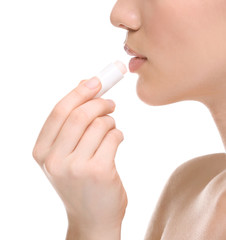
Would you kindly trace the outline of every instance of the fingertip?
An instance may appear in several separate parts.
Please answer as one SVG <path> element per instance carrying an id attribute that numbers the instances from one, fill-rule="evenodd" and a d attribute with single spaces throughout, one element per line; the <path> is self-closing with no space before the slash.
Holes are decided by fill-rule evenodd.
<path id="1" fill-rule="evenodd" d="M 92 77 L 92 78 L 87 80 L 85 84 L 86 87 L 90 89 L 95 89 L 99 87 L 100 87 L 101 83 L 99 79 L 96 77 Z"/>

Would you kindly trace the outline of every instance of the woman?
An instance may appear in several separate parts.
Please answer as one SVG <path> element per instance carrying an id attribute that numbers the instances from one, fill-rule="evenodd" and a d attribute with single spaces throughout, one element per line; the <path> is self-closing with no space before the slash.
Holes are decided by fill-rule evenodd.
<path id="1" fill-rule="evenodd" d="M 149 105 L 158 106 L 185 100 L 199 101 L 208 107 L 218 128 L 226 149 L 226 8 L 226 2 L 222 0 L 191 1 L 181 0 L 168 1 L 134 0 L 118 0 L 111 13 L 111 21 L 114 26 L 123 28 L 128 31 L 125 48 L 128 53 L 132 53 L 146 60 L 131 60 L 130 65 L 130 71 L 138 73 L 137 92 L 140 99 Z M 82 82 L 60 101 L 56 105 L 43 126 L 34 148 L 33 155 L 56 190 L 63 201 L 67 212 L 68 220 L 68 227 L 67 240 L 76 239 L 120 239 L 121 224 L 124 217 L 127 204 L 127 195 L 115 167 L 114 159 L 117 149 L 123 138 L 122 132 L 115 128 L 114 118 L 106 115 L 114 111 L 114 103 L 100 98 L 91 100 L 101 88 L 100 83 L 96 77 Z M 226 239 L 226 161 L 225 152 L 199 157 L 183 164 L 174 171 L 167 183 L 161 195 L 149 225 L 145 240 L 180 240 L 185 239 L 210 240 Z"/>

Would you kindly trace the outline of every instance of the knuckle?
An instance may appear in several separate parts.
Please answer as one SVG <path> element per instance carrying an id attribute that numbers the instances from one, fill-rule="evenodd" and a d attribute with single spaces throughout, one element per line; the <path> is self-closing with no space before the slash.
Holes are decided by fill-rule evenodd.
<path id="1" fill-rule="evenodd" d="M 90 116 L 88 115 L 90 115 L 85 109 L 81 108 L 77 109 L 76 109 L 72 111 L 70 115 L 69 120 L 73 122 L 83 123 L 85 121 L 89 120 Z"/>
<path id="2" fill-rule="evenodd" d="M 56 161 L 56 159 L 52 157 L 48 157 L 45 161 L 43 165 L 44 165 L 44 168 L 49 175 L 53 177 L 58 177 L 62 176 L 63 173 L 61 163 L 60 165 L 60 161 Z"/>
<path id="3" fill-rule="evenodd" d="M 58 118 L 64 116 L 65 116 L 65 115 L 68 111 L 65 105 L 64 105 L 61 101 L 57 103 L 53 109 L 51 114 L 53 118 Z"/>
<path id="4" fill-rule="evenodd" d="M 74 97 L 77 99 L 81 99 L 82 100 L 87 99 L 87 95 L 84 94 L 83 91 L 80 91 L 81 88 L 80 87 L 76 87 L 73 91 Z"/>
<path id="5" fill-rule="evenodd" d="M 99 164 L 96 163 L 98 162 L 93 161 L 93 163 L 85 164 L 79 162 L 81 161 L 72 161 L 71 165 L 70 163 L 69 172 L 70 176 L 74 179 L 81 180 L 86 180 L 94 182 L 99 182 L 108 181 L 109 179 L 113 179 L 111 170 L 109 167 Z"/>
<path id="6" fill-rule="evenodd" d="M 32 156 L 37 162 L 39 158 L 39 151 L 36 146 L 35 146 L 32 151 Z"/>
<path id="7" fill-rule="evenodd" d="M 110 125 L 111 126 L 115 126 L 116 124 L 115 119 L 112 117 L 107 115 L 106 117 L 105 115 L 105 117 Z"/>
<path id="8" fill-rule="evenodd" d="M 110 101 L 114 103 L 114 105 L 110 104 L 108 100 L 105 100 L 105 106 L 112 112 L 113 109 L 115 109 L 115 104 L 112 100 Z"/>
<path id="9" fill-rule="evenodd" d="M 37 145 L 36 144 L 32 151 L 32 156 L 35 161 L 40 165 L 42 164 L 42 156 L 40 147 Z"/>
<path id="10" fill-rule="evenodd" d="M 90 167 L 88 171 L 88 175 L 90 179 L 96 181 L 100 181 L 101 179 L 101 181 L 105 179 L 106 180 L 109 176 L 109 174 L 106 168 L 100 164 L 95 164 L 97 165 L 92 165 L 92 167 Z"/>
<path id="11" fill-rule="evenodd" d="M 93 100 L 98 102 L 97 103 L 100 105 L 100 108 L 110 110 L 111 112 L 112 108 L 112 105 L 110 105 L 108 100 L 100 98 L 96 99 Z"/>
<path id="12" fill-rule="evenodd" d="M 99 117 L 95 119 L 93 123 L 93 127 L 98 129 L 102 128 L 107 129 L 110 127 L 114 126 L 115 125 L 115 121 L 112 117 L 108 116 L 103 116 L 105 117 Z"/>
<path id="13" fill-rule="evenodd" d="M 116 181 L 118 178 L 118 173 L 115 167 L 112 167 L 112 165 L 106 164 L 97 164 L 100 162 L 96 161 L 93 161 L 93 164 L 90 165 L 88 169 L 87 174 L 90 180 L 98 182 L 109 182 Z"/>
<path id="14" fill-rule="evenodd" d="M 102 117 L 100 117 L 96 118 L 93 122 L 93 127 L 96 128 L 100 128 L 104 126 L 102 125 L 106 125 L 106 123 Z"/>
<path id="15" fill-rule="evenodd" d="M 111 140 L 111 141 L 115 142 L 119 142 L 124 140 L 124 136 L 122 132 L 123 131 L 121 131 L 117 129 L 114 129 L 110 131 L 109 132 L 108 134 Z"/>

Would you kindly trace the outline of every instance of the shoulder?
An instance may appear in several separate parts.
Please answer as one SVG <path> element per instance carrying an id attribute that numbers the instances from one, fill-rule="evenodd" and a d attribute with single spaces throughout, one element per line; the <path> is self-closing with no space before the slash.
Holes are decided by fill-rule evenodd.
<path id="1" fill-rule="evenodd" d="M 201 191 L 206 185 L 210 183 L 210 181 L 218 175 L 226 170 L 226 153 L 217 153 L 196 157 L 187 161 L 180 165 L 172 172 L 167 181 L 163 189 L 162 193 L 160 197 L 161 201 L 167 198 L 168 206 L 171 199 L 173 202 L 176 198 L 190 194 L 190 195 Z"/>
<path id="2" fill-rule="evenodd" d="M 187 202 L 187 204 L 194 199 L 196 199 L 202 192 L 206 192 L 208 196 L 212 196 L 218 194 L 218 195 L 222 202 L 223 198 L 225 202 L 226 200 L 222 197 L 224 192 L 226 193 L 226 153 L 216 153 L 197 157 L 187 161 L 175 169 L 168 179 L 163 191 L 163 198 L 167 199 L 168 205 L 170 209 L 174 208 L 175 204 L 179 204 Z M 220 191 L 222 193 L 220 198 L 219 194 Z"/>
<path id="3" fill-rule="evenodd" d="M 215 177 L 219 174 L 226 170 L 226 154 L 224 153 L 214 153 L 216 154 L 212 154 L 196 157 L 183 163 L 183 164 L 177 167 L 170 176 L 167 185 L 177 186 L 181 185 L 185 186 L 189 184 L 189 186 L 192 182 L 196 182 L 198 180 L 203 183 L 203 184 L 208 183 Z"/>
<path id="4" fill-rule="evenodd" d="M 198 216 L 190 222 L 198 226 L 203 222 L 207 222 L 211 224 L 211 228 L 212 233 L 204 232 L 210 236 L 215 233 L 220 237 L 216 239 L 226 239 L 226 229 L 223 231 L 222 225 L 226 226 L 226 153 L 216 153 L 197 157 L 187 161 L 175 169 L 168 179 L 158 201 L 149 224 L 145 239 L 160 239 L 167 226 L 177 226 L 183 236 L 183 227 L 187 224 L 186 219 L 190 219 L 189 216 Z M 163 239 L 172 239 L 170 236 Z M 200 218 L 200 212 L 203 217 L 205 218 Z M 217 229 L 220 225 L 221 229 Z M 209 238 L 201 238 L 204 239 L 211 239 Z"/>
<path id="5" fill-rule="evenodd" d="M 201 225 L 205 226 L 202 233 L 204 237 L 200 239 L 226 239 L 226 153 L 217 153 L 208 155 L 197 157 L 186 162 L 179 166 L 171 175 L 168 181 L 166 190 L 168 199 L 168 220 L 174 217 L 174 223 L 182 227 L 180 224 L 185 224 L 184 220 L 184 216 L 192 222 L 191 229 L 198 231 L 195 227 Z"/>
<path id="6" fill-rule="evenodd" d="M 186 162 L 179 166 L 171 175 L 169 179 L 167 184 L 168 188 L 167 192 L 170 193 L 171 206 L 175 204 L 175 202 L 179 204 L 192 203 L 192 204 L 201 203 L 208 203 L 208 209 L 212 209 L 214 213 L 212 219 L 216 220 L 224 212 L 224 223 L 226 224 L 226 153 L 217 153 L 208 155 L 197 157 Z"/>

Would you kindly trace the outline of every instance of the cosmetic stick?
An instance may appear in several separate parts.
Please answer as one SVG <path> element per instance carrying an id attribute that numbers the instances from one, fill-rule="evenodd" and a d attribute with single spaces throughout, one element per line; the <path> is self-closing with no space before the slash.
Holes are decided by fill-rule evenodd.
<path id="1" fill-rule="evenodd" d="M 102 85 L 102 87 L 101 89 L 93 99 L 101 97 L 102 95 L 110 89 L 124 77 L 124 74 L 126 74 L 127 70 L 126 66 L 121 61 L 117 61 L 113 63 L 111 63 L 105 67 L 102 71 L 97 74 L 96 76 L 100 81 Z"/>

